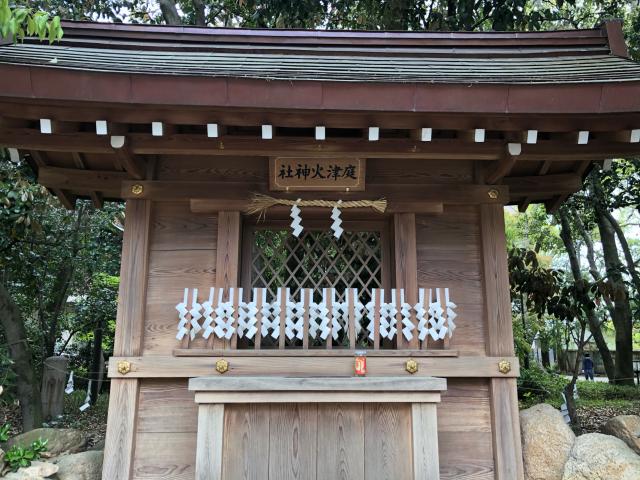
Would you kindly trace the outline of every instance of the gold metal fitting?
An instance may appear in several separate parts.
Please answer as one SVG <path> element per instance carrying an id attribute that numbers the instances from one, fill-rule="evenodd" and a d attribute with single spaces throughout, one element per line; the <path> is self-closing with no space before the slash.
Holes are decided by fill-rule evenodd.
<path id="1" fill-rule="evenodd" d="M 131 365 L 130 361 L 122 360 L 118 362 L 117 367 L 118 373 L 125 375 L 131 372 Z"/>
<path id="2" fill-rule="evenodd" d="M 491 199 L 496 199 L 499 197 L 499 193 L 498 190 L 494 189 L 492 189 L 488 191 L 488 197 Z"/>
<path id="3" fill-rule="evenodd" d="M 134 184 L 131 188 L 131 192 L 132 194 L 137 196 L 141 195 L 144 191 L 144 189 L 143 185 L 139 184 Z"/>
<path id="4" fill-rule="evenodd" d="M 498 364 L 498 368 L 499 372 L 506 375 L 507 374 L 511 371 L 511 364 L 509 361 L 502 359 Z"/>
<path id="5" fill-rule="evenodd" d="M 216 362 L 215 367 L 216 365 L 216 371 L 220 373 L 221 374 L 223 374 L 227 372 L 229 368 L 229 364 L 228 360 L 220 359 Z"/>
<path id="6" fill-rule="evenodd" d="M 406 371 L 412 374 L 416 373 L 419 367 L 418 362 L 412 359 L 410 359 L 406 361 L 405 366 Z"/>

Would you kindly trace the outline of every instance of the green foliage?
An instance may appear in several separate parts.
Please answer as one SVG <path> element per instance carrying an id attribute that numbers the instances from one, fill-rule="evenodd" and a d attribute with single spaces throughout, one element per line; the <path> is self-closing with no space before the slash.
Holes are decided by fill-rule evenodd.
<path id="1" fill-rule="evenodd" d="M 535 365 L 527 369 L 521 369 L 518 381 L 518 397 L 523 408 L 542 402 L 549 403 L 559 408 L 563 401 L 562 396 L 563 390 L 569 382 L 566 378 L 555 373 L 551 373 Z"/>
<path id="2" fill-rule="evenodd" d="M 27 467 L 31 465 L 32 461 L 38 460 L 43 452 L 45 452 L 48 441 L 40 439 L 35 441 L 28 447 L 24 447 L 16 444 L 11 447 L 6 453 L 4 459 L 12 471 L 16 471 L 22 467 Z"/>
<path id="3" fill-rule="evenodd" d="M 595 401 L 602 400 L 606 401 L 613 400 L 619 400 L 640 401 L 640 388 L 636 386 L 630 386 L 610 384 L 605 382 L 585 382 L 577 382 L 578 394 L 580 399 L 588 401 L 590 400 Z"/>
<path id="4" fill-rule="evenodd" d="M 11 425 L 10 423 L 6 423 L 1 427 L 0 428 L 0 443 L 3 443 L 8 441 L 9 437 L 9 433 L 11 429 Z"/>
<path id="5" fill-rule="evenodd" d="M 56 15 L 52 17 L 46 11 L 39 11 L 29 7 L 16 7 L 12 8 L 9 4 L 9 0 L 0 0 L 0 36 L 16 40 L 20 40 L 27 36 L 36 36 L 41 40 L 47 40 L 51 43 L 62 38 L 63 34 L 60 17 Z"/>
<path id="6" fill-rule="evenodd" d="M 121 232 L 114 224 L 114 219 L 122 215 L 123 205 L 109 202 L 102 210 L 96 210 L 88 201 L 78 200 L 75 211 L 68 211 L 44 188 L 36 184 L 33 173 L 26 162 L 12 163 L 0 149 L 0 279 L 4 284 L 22 313 L 37 372 L 41 367 L 42 359 L 52 354 L 71 353 L 73 369 L 82 365 L 87 371 L 91 356 L 89 346 L 98 321 L 104 326 L 103 349 L 108 356 L 113 345 L 121 243 Z M 0 378 L 11 394 L 13 378 L 3 360 L 6 350 L 0 346 Z M 0 345 L 5 344 L 0 330 Z"/>

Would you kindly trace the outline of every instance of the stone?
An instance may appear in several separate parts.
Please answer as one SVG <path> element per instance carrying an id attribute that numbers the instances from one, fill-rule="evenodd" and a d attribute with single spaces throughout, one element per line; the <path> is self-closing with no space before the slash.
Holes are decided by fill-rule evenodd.
<path id="1" fill-rule="evenodd" d="M 614 436 L 622 440 L 633 450 L 640 455 L 640 416 L 636 415 L 622 415 L 610 419 L 605 425 L 603 429 L 603 433 Z"/>
<path id="2" fill-rule="evenodd" d="M 539 404 L 520 412 L 520 417 L 525 480 L 561 480 L 564 470 L 564 466 L 575 440 L 575 434 L 565 422 L 562 414 L 549 404 Z"/>
<path id="3" fill-rule="evenodd" d="M 47 447 L 47 452 L 54 456 L 67 452 L 74 453 L 82 451 L 86 448 L 88 441 L 86 435 L 79 430 L 71 429 L 38 428 L 16 436 L 9 440 L 8 448 L 16 444 L 24 446 L 28 446 L 33 442 L 39 439 L 48 440 Z"/>
<path id="4" fill-rule="evenodd" d="M 94 445 L 87 450 L 104 450 L 105 446 L 105 439 L 101 439 Z"/>
<path id="5" fill-rule="evenodd" d="M 573 446 L 566 464 L 562 480 L 640 480 L 640 457 L 631 450 L 625 442 L 616 437 L 598 433 L 590 433 L 579 436 Z"/>
<path id="6" fill-rule="evenodd" d="M 58 458 L 57 463 L 59 470 L 56 477 L 60 480 L 101 480 L 102 473 L 103 451 L 93 450 L 64 456 Z"/>
<path id="7" fill-rule="evenodd" d="M 41 480 L 50 477 L 58 472 L 59 468 L 57 465 L 51 463 L 45 462 L 33 461 L 30 466 L 21 468 L 16 472 L 11 472 L 2 478 L 5 480 Z"/>

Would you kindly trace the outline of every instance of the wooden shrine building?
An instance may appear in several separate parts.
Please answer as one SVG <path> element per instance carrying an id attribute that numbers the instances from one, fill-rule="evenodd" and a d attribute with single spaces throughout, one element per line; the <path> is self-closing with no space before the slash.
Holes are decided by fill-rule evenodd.
<path id="1" fill-rule="evenodd" d="M 502 206 L 543 202 L 552 211 L 579 188 L 592 163 L 640 153 L 640 66 L 629 60 L 619 21 L 592 29 L 533 33 L 366 32 L 220 29 L 64 22 L 64 39 L 50 46 L 28 38 L 24 43 L 0 45 L 0 141 L 14 159 L 25 158 L 36 170 L 39 180 L 70 209 L 80 197 L 99 207 L 108 200 L 127 201 L 115 351 L 109 363 L 111 390 L 103 478 L 108 480 L 367 479 L 523 479 L 516 386 L 519 367 L 514 352 Z"/>

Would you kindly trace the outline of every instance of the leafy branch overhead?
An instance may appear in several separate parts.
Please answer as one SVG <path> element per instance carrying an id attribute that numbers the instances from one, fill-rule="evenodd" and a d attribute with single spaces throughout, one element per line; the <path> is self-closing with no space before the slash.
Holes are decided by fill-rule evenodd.
<path id="1" fill-rule="evenodd" d="M 61 39 L 63 35 L 63 30 L 61 26 L 61 20 L 59 16 L 52 16 L 46 12 L 27 7 L 16 7 L 12 8 L 9 4 L 9 0 L 0 0 L 0 37 L 14 41 L 20 40 L 28 36 L 34 36 L 44 41 L 47 40 L 51 43 Z"/>

